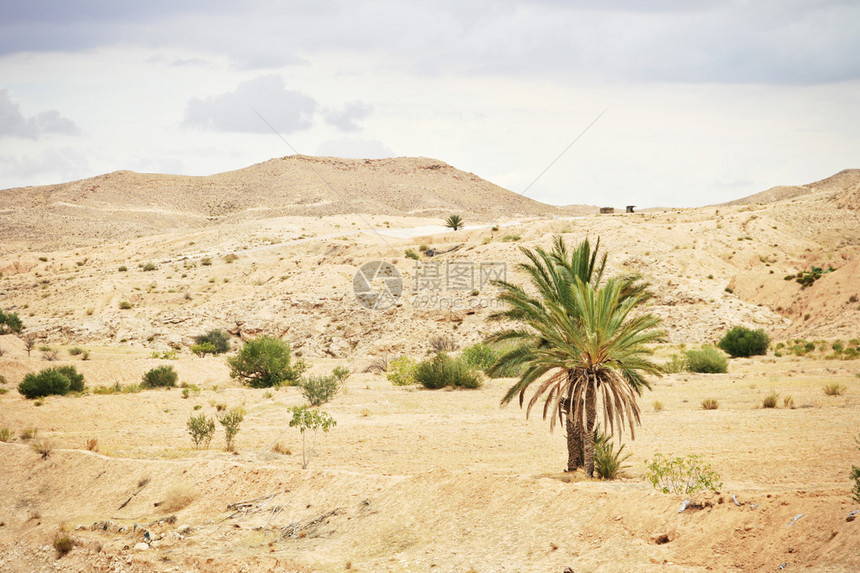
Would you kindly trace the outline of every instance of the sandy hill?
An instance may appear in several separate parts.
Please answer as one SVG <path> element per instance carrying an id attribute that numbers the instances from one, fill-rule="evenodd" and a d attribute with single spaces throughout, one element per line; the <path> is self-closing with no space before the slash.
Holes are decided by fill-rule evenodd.
<path id="1" fill-rule="evenodd" d="M 860 169 L 846 169 L 832 176 L 819 181 L 803 185 L 777 186 L 755 194 L 726 203 L 725 205 L 765 204 L 788 200 L 807 195 L 817 193 L 825 194 L 841 208 L 860 209 Z"/>
<path id="2" fill-rule="evenodd" d="M 281 216 L 328 216 L 355 213 L 371 213 L 383 215 L 438 216 L 459 213 L 471 221 L 530 216 L 554 216 L 579 213 L 576 207 L 558 208 L 526 198 L 438 160 L 425 158 L 399 158 L 372 160 L 313 157 L 297 155 L 274 159 L 242 169 L 209 176 L 181 176 L 120 171 L 63 184 L 11 189 L 0 192 L 0 241 L 20 240 L 41 241 L 52 238 L 81 243 L 90 240 L 149 235 L 172 230 L 191 229 L 219 223 L 262 219 Z"/>

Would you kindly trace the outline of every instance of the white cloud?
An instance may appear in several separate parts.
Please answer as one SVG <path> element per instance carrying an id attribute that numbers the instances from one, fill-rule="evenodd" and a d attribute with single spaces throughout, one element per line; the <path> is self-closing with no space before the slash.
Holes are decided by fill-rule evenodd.
<path id="1" fill-rule="evenodd" d="M 187 104 L 183 121 L 183 126 L 204 128 L 219 131 L 262 133 L 271 131 L 266 122 L 281 133 L 291 133 L 311 127 L 313 115 L 318 106 L 317 102 L 309 96 L 299 91 L 287 90 L 281 77 L 276 75 L 258 77 L 240 84 L 234 91 L 204 98 L 193 98 Z"/>
<path id="2" fill-rule="evenodd" d="M 373 112 L 373 107 L 360 101 L 346 103 L 341 110 L 327 110 L 325 114 L 325 121 L 342 131 L 349 132 L 358 131 L 362 129 L 356 122 L 365 118 Z"/>
<path id="3" fill-rule="evenodd" d="M 78 135 L 80 131 L 76 124 L 71 120 L 63 116 L 56 110 L 43 111 L 31 117 L 25 117 L 21 112 L 18 104 L 12 101 L 8 90 L 2 89 L 0 93 L 0 137 L 16 137 L 32 139 L 37 139 L 43 135 L 52 133 L 70 135 Z"/>
<path id="4" fill-rule="evenodd" d="M 68 147 L 62 148 L 49 148 L 43 151 L 40 155 L 19 157 L 6 155 L 0 157 L 0 179 L 6 187 L 32 185 L 44 185 L 83 178 L 88 175 L 90 170 L 87 158 L 76 150 Z"/>

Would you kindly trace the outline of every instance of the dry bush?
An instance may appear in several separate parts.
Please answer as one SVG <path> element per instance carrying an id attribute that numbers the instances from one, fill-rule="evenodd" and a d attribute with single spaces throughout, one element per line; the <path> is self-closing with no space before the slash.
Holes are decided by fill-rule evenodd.
<path id="1" fill-rule="evenodd" d="M 177 484 L 170 487 L 170 489 L 166 492 L 164 500 L 159 505 L 161 510 L 167 513 L 175 512 L 184 508 L 191 504 L 196 498 L 198 493 L 195 487 L 189 484 Z"/>
<path id="2" fill-rule="evenodd" d="M 845 392 L 846 388 L 845 386 L 837 383 L 831 383 L 833 384 L 828 384 L 823 387 L 823 390 L 826 396 L 836 397 L 840 396 Z"/>
<path id="3" fill-rule="evenodd" d="M 664 408 L 664 404 L 660 401 L 658 400 L 653 403 L 653 408 L 655 412 L 659 412 L 663 410 Z"/>
<path id="4" fill-rule="evenodd" d="M 713 399 L 704 399 L 701 404 L 704 410 L 713 410 L 718 409 L 719 405 L 717 400 Z"/>
<path id="5" fill-rule="evenodd" d="M 20 435 L 21 440 L 29 440 L 35 437 L 38 433 L 38 428 L 34 427 L 28 427 L 21 430 Z"/>
<path id="6" fill-rule="evenodd" d="M 276 442 L 272 447 L 272 452 L 283 455 L 291 455 L 291 449 L 279 442 Z"/>
<path id="7" fill-rule="evenodd" d="M 792 396 L 785 396 L 783 400 L 783 404 L 785 408 L 795 409 L 795 404 Z"/>
<path id="8" fill-rule="evenodd" d="M 98 452 L 98 439 L 96 438 L 91 438 L 87 439 L 86 444 L 87 450 L 94 452 Z"/>
<path id="9" fill-rule="evenodd" d="M 57 559 L 60 559 L 72 550 L 76 542 L 72 538 L 65 534 L 57 533 L 54 538 L 53 542 L 53 546 L 56 552 Z"/>
<path id="10" fill-rule="evenodd" d="M 47 459 L 50 455 L 53 449 L 53 445 L 50 441 L 46 440 L 40 440 L 40 441 L 32 443 L 31 446 L 35 451 L 41 455 L 42 459 Z"/>
<path id="11" fill-rule="evenodd" d="M 452 352 L 457 350 L 457 344 L 452 334 L 446 334 L 448 335 L 443 335 L 431 337 L 429 341 L 430 348 L 434 352 Z"/>
<path id="12" fill-rule="evenodd" d="M 762 403 L 762 407 L 768 409 L 776 408 L 778 399 L 778 393 L 772 392 L 764 398 Z"/>

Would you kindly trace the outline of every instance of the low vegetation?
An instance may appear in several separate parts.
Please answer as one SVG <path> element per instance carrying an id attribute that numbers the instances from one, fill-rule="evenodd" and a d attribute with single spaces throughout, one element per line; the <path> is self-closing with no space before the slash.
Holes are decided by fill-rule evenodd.
<path id="1" fill-rule="evenodd" d="M 208 448 L 215 431 L 215 421 L 201 413 L 197 416 L 191 416 L 186 425 L 188 431 L 191 436 L 192 441 L 196 450 L 202 445 Z"/>
<path id="2" fill-rule="evenodd" d="M 772 409 L 777 407 L 778 402 L 779 394 L 775 392 L 772 392 L 765 397 L 762 402 L 762 408 L 768 409 Z"/>
<path id="3" fill-rule="evenodd" d="M 172 365 L 163 365 L 151 369 L 144 374 L 140 385 L 145 388 L 169 387 L 175 387 L 178 379 L 178 375 Z"/>
<path id="4" fill-rule="evenodd" d="M 830 383 L 823 387 L 824 394 L 831 397 L 837 397 L 842 395 L 847 389 L 844 385 L 836 383 Z"/>
<path id="5" fill-rule="evenodd" d="M 306 367 L 303 361 L 299 360 L 292 364 L 291 348 L 286 342 L 274 337 L 263 336 L 246 342 L 237 355 L 227 359 L 231 377 L 252 388 L 263 388 L 284 385 L 293 385 L 297 384 Z"/>
<path id="6" fill-rule="evenodd" d="M 725 336 L 718 343 L 718 347 L 733 357 L 747 357 L 755 355 L 765 355 L 770 343 L 770 339 L 763 329 L 754 330 L 741 326 L 736 326 L 727 332 Z"/>
<path id="7" fill-rule="evenodd" d="M 410 357 L 406 356 L 402 356 L 387 362 L 386 378 L 396 386 L 402 386 L 416 384 L 415 373 L 417 362 Z"/>
<path id="8" fill-rule="evenodd" d="M 432 359 L 421 362 L 415 368 L 414 377 L 417 382 L 428 389 L 438 389 L 446 387 L 463 388 L 479 388 L 482 384 L 480 374 L 469 366 L 466 362 L 458 358 L 453 358 L 443 352 L 439 352 Z"/>
<path id="9" fill-rule="evenodd" d="M 194 339 L 195 344 L 191 346 L 191 351 L 200 356 L 204 356 L 207 354 L 221 354 L 230 351 L 230 335 L 223 330 L 213 329 L 206 333 L 196 336 Z"/>
<path id="10" fill-rule="evenodd" d="M 20 334 L 23 329 L 23 323 L 17 314 L 13 312 L 11 313 L 6 313 L 0 309 L 0 335 L 11 334 Z"/>
<path id="11" fill-rule="evenodd" d="M 698 491 L 717 491 L 722 485 L 719 475 L 705 462 L 697 455 L 690 455 L 682 457 L 670 458 L 658 453 L 648 465 L 646 479 L 654 488 L 663 493 L 680 494 L 689 494 Z"/>
<path id="12" fill-rule="evenodd" d="M 342 367 L 338 367 L 329 375 L 312 375 L 303 377 L 299 383 L 302 393 L 311 406 L 319 406 L 333 399 L 340 390 L 349 374 L 349 370 Z"/>
<path id="13" fill-rule="evenodd" d="M 594 435 L 594 471 L 598 478 L 605 480 L 612 480 L 622 477 L 625 470 L 630 467 L 623 463 L 632 456 L 630 454 L 623 454 L 624 444 L 615 450 L 614 445 L 609 436 L 605 435 L 596 428 Z"/>
<path id="14" fill-rule="evenodd" d="M 852 493 L 852 499 L 860 504 L 860 467 L 852 465 L 850 477 L 853 482 Z M 860 434 L 854 439 L 858 446 L 858 450 L 860 450 Z"/>
<path id="15" fill-rule="evenodd" d="M 719 405 L 717 400 L 713 399 L 704 399 L 701 404 L 704 410 L 714 410 L 718 409 Z"/>
<path id="16" fill-rule="evenodd" d="M 75 366 L 63 366 L 44 369 L 38 373 L 27 373 L 18 387 L 19 392 L 28 400 L 51 395 L 65 395 L 71 392 L 84 392 L 84 376 L 76 371 Z"/>
<path id="17" fill-rule="evenodd" d="M 728 368 L 728 360 L 726 356 L 715 347 L 709 345 L 697 350 L 690 350 L 685 353 L 686 359 L 686 367 L 688 371 L 698 373 L 726 373 Z"/>

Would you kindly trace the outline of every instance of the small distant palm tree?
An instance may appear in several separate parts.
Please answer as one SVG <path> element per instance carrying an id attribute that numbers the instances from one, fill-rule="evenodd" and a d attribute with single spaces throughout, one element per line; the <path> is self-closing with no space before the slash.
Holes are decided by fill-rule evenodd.
<path id="1" fill-rule="evenodd" d="M 522 407 L 527 389 L 535 382 L 537 387 L 527 406 L 527 415 L 544 394 L 543 417 L 550 415 L 552 429 L 557 418 L 568 427 L 568 470 L 572 471 L 583 464 L 589 477 L 594 473 L 594 436 L 599 402 L 603 415 L 603 426 L 613 434 L 617 425 L 620 434 L 626 421 L 634 434 L 634 422 L 639 423 L 639 409 L 636 399 L 643 389 L 650 387 L 645 375 L 661 375 L 661 368 L 645 357 L 651 353 L 645 345 L 662 339 L 663 333 L 654 329 L 660 320 L 648 314 L 631 317 L 631 312 L 649 297 L 647 286 L 634 277 L 612 278 L 601 284 L 606 257 L 597 260 L 597 248 L 592 252 L 587 239 L 574 251 L 568 250 L 562 238 L 557 237 L 553 251 L 521 249 L 531 262 L 517 266 L 529 276 L 539 296 L 533 296 L 517 285 L 502 280 L 496 283 L 502 290 L 499 298 L 508 308 L 492 315 L 491 319 L 519 322 L 521 326 L 496 333 L 487 338 L 487 342 L 515 341 L 517 345 L 501 356 L 488 371 L 490 375 L 507 368 L 523 368 L 521 378 L 502 398 L 504 405 L 518 395 Z"/>
<path id="2" fill-rule="evenodd" d="M 445 222 L 445 226 L 450 228 L 455 231 L 464 226 L 464 222 L 460 215 L 452 214 L 447 218 Z"/>

